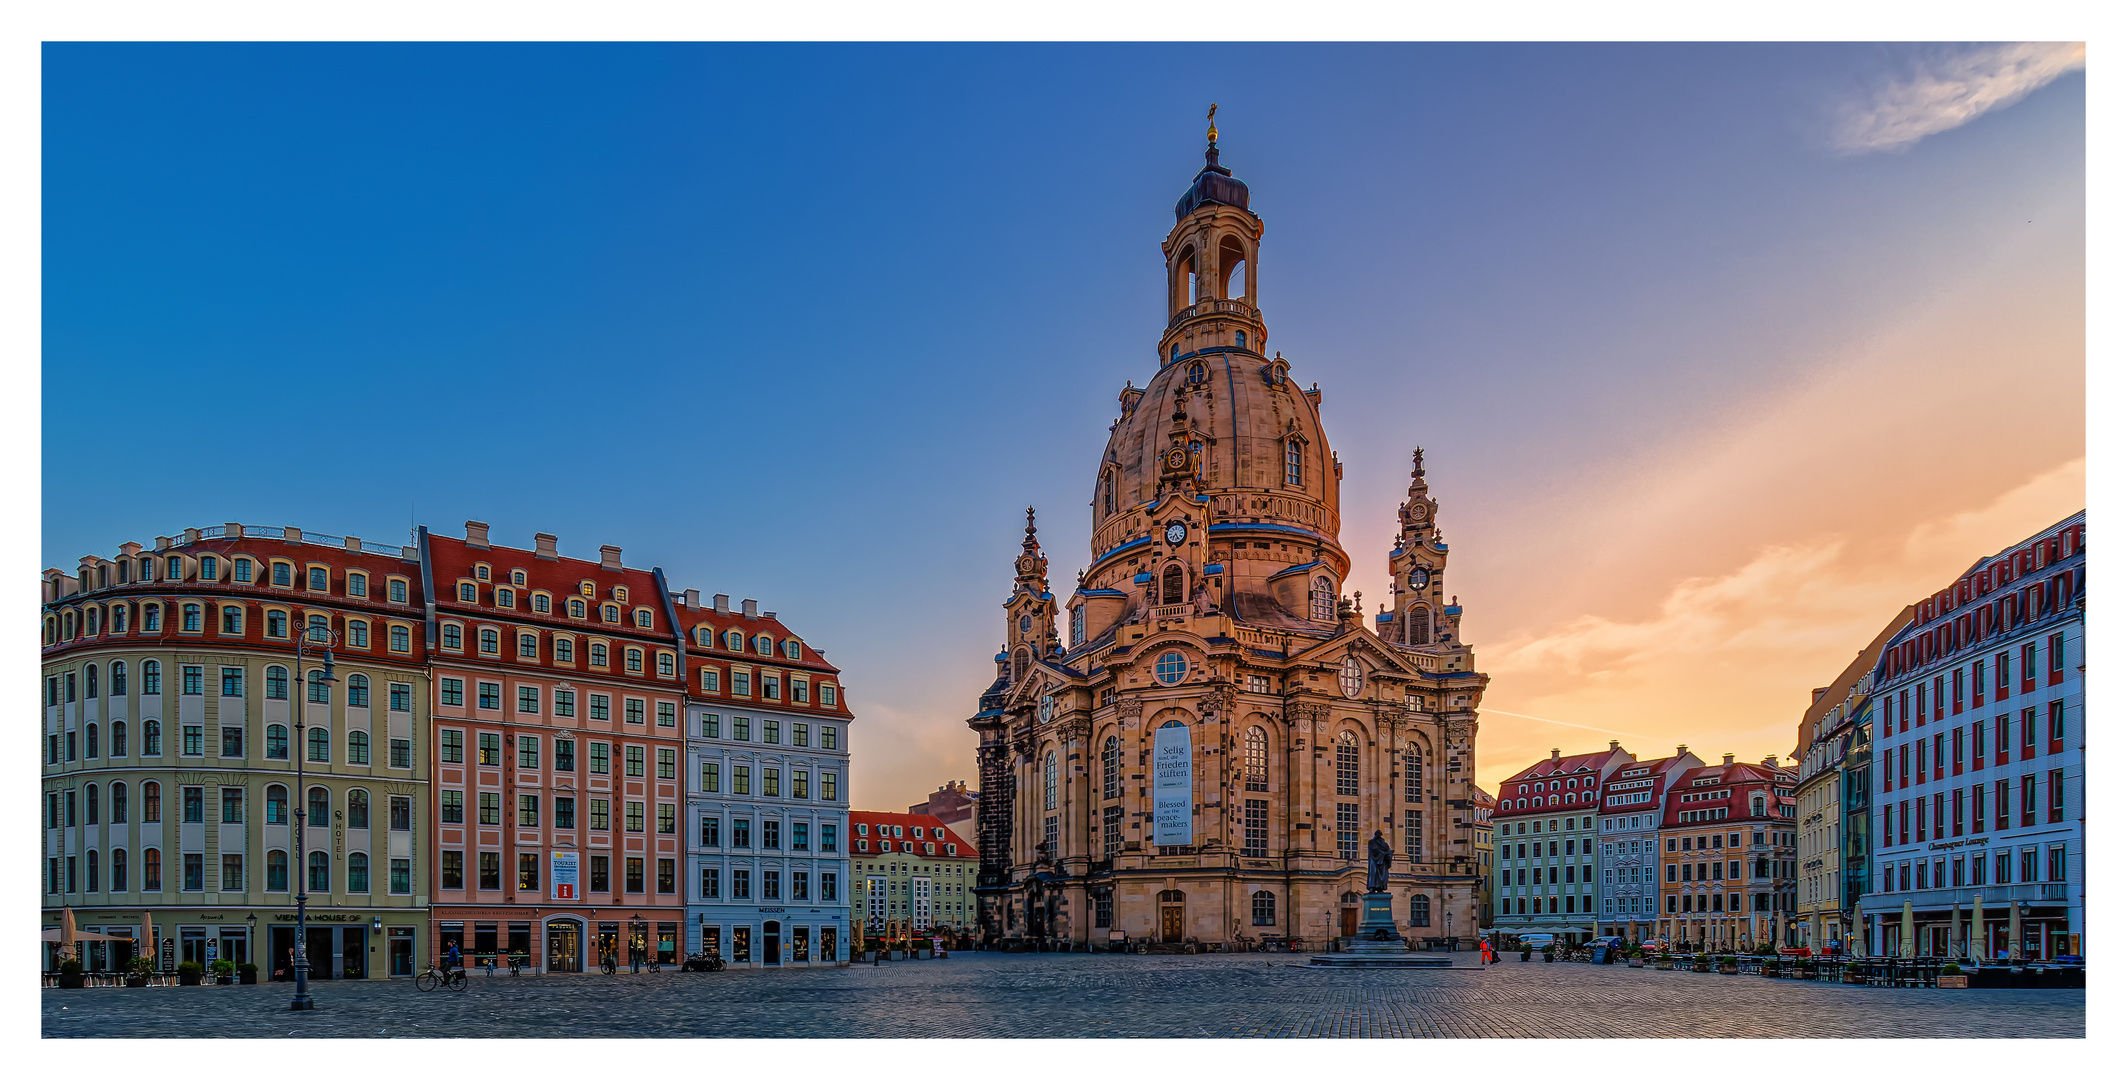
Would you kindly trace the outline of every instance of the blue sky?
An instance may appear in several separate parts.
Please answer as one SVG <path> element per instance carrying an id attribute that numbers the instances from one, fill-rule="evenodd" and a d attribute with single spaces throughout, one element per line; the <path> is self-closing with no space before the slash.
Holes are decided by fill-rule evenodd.
<path id="1" fill-rule="evenodd" d="M 1489 721 L 1481 776 L 1510 772 L 1544 747 L 1610 730 L 1758 756 L 1882 621 L 1882 581 L 1917 592 L 2081 505 L 2084 101 L 2080 59 L 1956 46 L 1096 46 L 46 45 L 43 76 L 44 564 L 231 519 L 396 541 L 413 519 L 450 534 L 474 517 L 516 547 L 549 530 L 576 556 L 611 542 L 684 587 L 758 598 L 845 668 L 860 719 L 858 804 L 891 809 L 973 768 L 964 718 L 989 673 L 1024 507 L 1035 503 L 1061 592 L 1085 559 L 1092 471 L 1124 380 L 1149 376 L 1162 317 L 1159 242 L 1201 157 L 1204 109 L 1217 100 L 1224 154 L 1268 224 L 1259 274 L 1271 343 L 1324 392 L 1358 587 L 1376 595 L 1411 444 L 1424 442 L 1480 664 L 1496 659 Z M 1718 650 L 1719 630 L 1662 628 L 1710 582 L 1774 579 L 1778 556 L 1852 582 L 1835 607 L 1788 613 L 1819 630 L 1791 646 L 1735 657 L 1732 710 L 1706 717 L 1702 687 L 1626 657 L 1560 652 L 1636 635 Z M 1950 517 L 1960 542 L 1917 556 L 1912 530 Z"/>

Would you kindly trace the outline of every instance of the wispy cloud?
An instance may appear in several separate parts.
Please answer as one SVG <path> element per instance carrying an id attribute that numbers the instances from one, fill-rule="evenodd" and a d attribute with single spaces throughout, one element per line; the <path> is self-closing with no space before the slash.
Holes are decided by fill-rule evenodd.
<path id="1" fill-rule="evenodd" d="M 1849 155 L 1904 148 L 1931 134 L 1953 129 L 1991 110 L 2010 105 L 2067 72 L 2084 67 L 2086 49 L 2083 43 L 2017 43 L 1974 47 L 1931 56 L 1918 63 L 1908 78 L 1896 79 L 1878 88 L 1869 101 L 1849 103 L 1841 112 L 1833 138 L 1833 147 Z"/>

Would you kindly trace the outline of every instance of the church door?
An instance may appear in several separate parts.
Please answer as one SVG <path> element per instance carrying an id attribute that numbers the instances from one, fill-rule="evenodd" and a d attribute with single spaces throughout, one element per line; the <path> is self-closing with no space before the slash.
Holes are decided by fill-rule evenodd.
<path id="1" fill-rule="evenodd" d="M 1183 908 L 1178 906 L 1162 906 L 1161 911 L 1161 941 L 1179 943 L 1183 937 Z"/>
<path id="2" fill-rule="evenodd" d="M 1341 930 L 1342 936 L 1353 937 L 1357 935 L 1358 931 L 1359 911 L 1353 907 L 1343 907 L 1341 911 Z"/>
<path id="3" fill-rule="evenodd" d="M 1178 943 L 1183 940 L 1185 894 L 1178 890 L 1166 890 L 1161 892 L 1158 898 L 1160 906 L 1160 935 L 1163 942 Z"/>

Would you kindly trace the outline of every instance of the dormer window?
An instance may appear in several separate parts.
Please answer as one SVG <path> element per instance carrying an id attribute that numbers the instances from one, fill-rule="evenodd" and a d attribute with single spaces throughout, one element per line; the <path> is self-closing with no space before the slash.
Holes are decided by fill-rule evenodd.
<path id="1" fill-rule="evenodd" d="M 725 646 L 727 650 L 737 652 L 744 652 L 744 635 L 739 631 L 734 629 L 726 632 L 725 639 Z"/>
<path id="2" fill-rule="evenodd" d="M 512 589 L 505 587 L 498 587 L 495 591 L 495 604 L 500 607 L 511 608 L 515 606 L 515 595 Z"/>
<path id="3" fill-rule="evenodd" d="M 581 599 L 571 598 L 568 603 L 568 615 L 573 618 L 582 619 L 586 617 L 586 606 Z"/>
<path id="4" fill-rule="evenodd" d="M 1293 485 L 1302 484 L 1302 465 L 1301 442 L 1295 438 L 1286 441 L 1285 458 L 1285 483 Z"/>
<path id="5" fill-rule="evenodd" d="M 551 599 L 546 593 L 535 593 L 532 598 L 532 609 L 537 613 L 546 614 L 551 612 Z"/>
<path id="6" fill-rule="evenodd" d="M 602 606 L 601 612 L 603 621 L 607 623 L 618 624 L 621 620 L 620 609 L 618 605 L 609 603 Z"/>
<path id="7" fill-rule="evenodd" d="M 511 573 L 511 584 L 522 587 L 526 584 L 526 574 L 521 570 L 513 570 Z"/>
<path id="8" fill-rule="evenodd" d="M 625 604 L 628 599 L 628 591 L 626 587 L 622 586 L 615 586 L 612 591 L 614 599 Z"/>
<path id="9" fill-rule="evenodd" d="M 474 571 L 474 576 L 481 581 L 486 581 L 490 580 L 490 569 L 488 565 L 484 564 L 476 564 Z"/>
<path id="10" fill-rule="evenodd" d="M 329 590 L 329 572 L 325 567 L 317 566 L 308 567 L 308 587 L 310 591 L 325 592 Z"/>
<path id="11" fill-rule="evenodd" d="M 635 623 L 638 628 L 651 628 L 653 624 L 653 616 L 648 608 L 638 608 L 635 613 Z"/>

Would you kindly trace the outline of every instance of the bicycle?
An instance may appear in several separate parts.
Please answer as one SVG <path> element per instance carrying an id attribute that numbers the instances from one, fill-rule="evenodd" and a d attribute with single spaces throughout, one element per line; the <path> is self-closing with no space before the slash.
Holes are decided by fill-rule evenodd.
<path id="1" fill-rule="evenodd" d="M 615 975 L 618 969 L 617 958 L 609 953 L 601 957 L 600 964 L 601 971 L 607 975 Z"/>
<path id="2" fill-rule="evenodd" d="M 522 969 L 527 962 L 527 958 L 518 954 L 511 954 L 508 959 L 511 977 L 519 977 Z"/>
<path id="3" fill-rule="evenodd" d="M 689 956 L 682 964 L 683 970 L 693 972 L 699 971 L 718 972 L 725 970 L 727 964 L 718 953 L 706 952 Z"/>
<path id="4" fill-rule="evenodd" d="M 464 968 L 455 968 L 444 971 L 438 969 L 433 965 L 414 979 L 417 990 L 424 992 L 432 991 L 441 986 L 457 991 L 465 991 L 469 985 Z"/>

